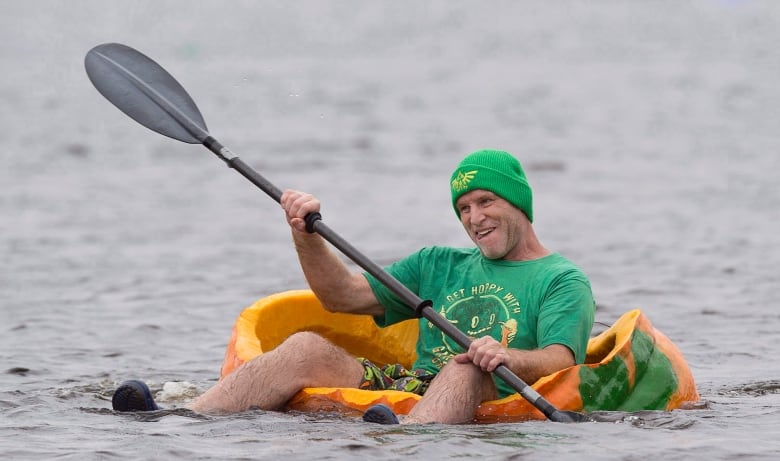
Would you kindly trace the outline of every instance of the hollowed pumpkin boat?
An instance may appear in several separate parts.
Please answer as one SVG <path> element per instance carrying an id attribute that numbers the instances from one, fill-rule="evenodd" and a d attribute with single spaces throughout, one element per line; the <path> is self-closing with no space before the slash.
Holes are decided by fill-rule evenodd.
<path id="1" fill-rule="evenodd" d="M 661 332 L 655 328 L 640 310 L 633 310 L 624 314 L 608 329 L 589 340 L 585 364 L 573 366 L 539 379 L 532 387 L 559 409 L 579 412 L 608 411 L 672 410 L 697 401 L 699 397 L 692 374 L 680 350 Z M 378 328 L 370 317 L 327 312 L 310 290 L 298 290 L 278 293 L 261 299 L 241 312 L 234 325 L 221 370 L 221 378 L 245 362 L 276 347 L 289 336 L 300 331 L 313 331 L 329 339 L 355 356 L 365 357 L 377 364 L 400 363 L 409 368 L 414 361 L 418 326 L 417 320 L 410 320 L 385 328 Z M 371 391 L 348 388 L 305 388 L 288 402 L 287 409 L 308 412 L 327 411 L 358 415 L 377 402 L 387 405 L 398 414 L 407 414 L 419 399 L 417 395 L 400 391 Z M 502 399 L 483 402 L 476 412 L 476 422 L 511 422 L 546 418 L 518 393 Z"/>

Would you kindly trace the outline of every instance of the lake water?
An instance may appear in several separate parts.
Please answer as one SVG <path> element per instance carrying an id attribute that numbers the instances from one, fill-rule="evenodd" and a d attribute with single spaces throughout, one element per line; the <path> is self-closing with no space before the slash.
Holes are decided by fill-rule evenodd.
<path id="1" fill-rule="evenodd" d="M 780 52 L 780 2 L 741 0 L 632 2 L 604 1 L 185 2 L 145 1 L 4 2 L 0 23 L 0 141 L 0 453 L 4 459 L 497 459 L 777 459 L 780 454 L 780 315 L 776 301 L 780 278 Z M 608 324 L 637 306 L 682 349 L 693 371 L 704 403 L 699 410 L 609 415 L 610 422 L 565 425 L 546 422 L 490 425 L 383 427 L 344 417 L 261 412 L 206 418 L 180 410 L 157 416 L 117 414 L 110 409 L 111 391 L 126 378 L 144 379 L 158 392 L 166 382 L 187 383 L 160 397 L 160 405 L 175 409 L 216 381 L 233 321 L 243 308 L 264 295 L 305 286 L 279 206 L 201 146 L 178 143 L 143 128 L 116 110 L 93 89 L 82 68 L 87 50 L 103 42 L 123 42 L 153 57 L 175 76 L 196 100 L 214 135 L 280 188 L 297 187 L 319 195 L 328 226 L 382 265 L 427 244 L 469 245 L 450 207 L 447 184 L 451 170 L 466 152 L 487 146 L 510 150 L 524 162 L 536 196 L 535 225 L 542 242 L 579 263 L 590 275 L 598 304 L 597 321 Z"/>

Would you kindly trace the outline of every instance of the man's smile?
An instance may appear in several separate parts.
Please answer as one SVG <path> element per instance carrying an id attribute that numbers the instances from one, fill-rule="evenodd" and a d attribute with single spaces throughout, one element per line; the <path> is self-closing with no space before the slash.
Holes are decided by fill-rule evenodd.
<path id="1" fill-rule="evenodd" d="M 479 240 L 483 239 L 485 237 L 494 231 L 496 229 L 493 227 L 490 228 L 481 230 L 475 232 L 476 239 Z"/>

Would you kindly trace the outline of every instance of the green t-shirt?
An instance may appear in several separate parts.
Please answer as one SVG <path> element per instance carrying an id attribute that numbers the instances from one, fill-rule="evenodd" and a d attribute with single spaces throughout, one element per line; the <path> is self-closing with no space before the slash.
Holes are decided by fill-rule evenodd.
<path id="1" fill-rule="evenodd" d="M 529 350 L 543 348 L 552 344 L 562 344 L 572 350 L 577 364 L 585 360 L 587 344 L 594 320 L 595 304 L 588 279 L 578 267 L 557 253 L 535 260 L 523 261 L 490 260 L 483 257 L 477 248 L 461 249 L 438 247 L 427 247 L 387 267 L 389 273 L 421 298 L 433 301 L 433 308 L 470 337 L 476 338 L 489 335 L 510 348 Z M 414 367 L 436 373 L 453 355 L 463 352 L 461 348 L 425 318 L 420 318 L 417 357 Z M 378 326 L 386 326 L 415 317 L 415 312 L 374 277 L 365 273 L 378 302 L 385 308 L 385 315 L 374 317 Z M 495 379 L 501 397 L 517 392 L 499 379 Z"/>

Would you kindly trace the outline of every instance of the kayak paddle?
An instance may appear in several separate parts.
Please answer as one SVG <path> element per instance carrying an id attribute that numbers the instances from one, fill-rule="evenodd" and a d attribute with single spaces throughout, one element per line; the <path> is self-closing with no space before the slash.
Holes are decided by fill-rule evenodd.
<path id="1" fill-rule="evenodd" d="M 164 135 L 191 144 L 202 144 L 214 153 L 230 167 L 236 170 L 277 202 L 281 200 L 282 191 L 254 170 L 208 133 L 203 117 L 193 100 L 182 86 L 164 69 L 154 61 L 133 48 L 118 43 L 107 43 L 95 47 L 88 52 L 85 59 L 85 67 L 89 78 L 98 91 L 125 114 L 147 128 Z M 308 232 L 316 232 L 356 263 L 379 280 L 398 296 L 420 316 L 425 318 L 439 328 L 465 350 L 470 346 L 471 339 L 434 310 L 431 301 L 424 301 L 334 232 L 323 222 L 319 213 L 306 216 L 306 227 Z M 549 419 L 558 422 L 575 422 L 590 421 L 588 417 L 581 413 L 559 410 L 505 366 L 500 364 L 493 372 L 518 392 Z"/>

